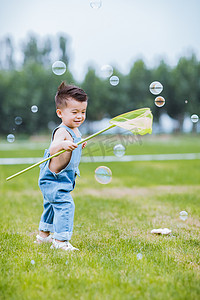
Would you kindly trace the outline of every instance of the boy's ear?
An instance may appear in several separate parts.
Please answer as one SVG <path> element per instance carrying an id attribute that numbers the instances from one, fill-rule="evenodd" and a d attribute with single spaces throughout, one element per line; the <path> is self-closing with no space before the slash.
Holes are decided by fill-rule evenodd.
<path id="1" fill-rule="evenodd" d="M 62 118 L 62 113 L 60 109 L 57 109 L 56 112 L 58 117 L 61 118 Z"/>

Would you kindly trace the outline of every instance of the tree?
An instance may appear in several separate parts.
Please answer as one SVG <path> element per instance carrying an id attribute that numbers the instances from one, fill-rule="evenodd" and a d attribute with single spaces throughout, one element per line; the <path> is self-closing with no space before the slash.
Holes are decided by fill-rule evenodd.
<path id="1" fill-rule="evenodd" d="M 38 47 L 38 40 L 36 36 L 32 34 L 29 36 L 29 40 L 25 43 L 23 43 L 22 50 L 23 50 L 24 58 L 24 65 L 26 65 L 28 63 L 33 63 L 41 64 L 42 62 L 42 54 Z"/>
<path id="2" fill-rule="evenodd" d="M 105 80 L 104 81 L 105 88 L 104 95 L 106 113 L 109 114 L 110 117 L 114 117 L 127 111 L 133 109 L 130 104 L 127 92 L 127 78 L 120 73 L 115 67 L 113 70 L 113 76 L 117 76 L 119 79 L 119 83 L 115 86 L 114 86 L 110 84 L 110 80 L 109 78 Z"/>
<path id="3" fill-rule="evenodd" d="M 158 119 L 163 111 L 167 112 L 172 118 L 173 114 L 174 98 L 174 94 L 173 81 L 171 75 L 172 70 L 171 69 L 163 60 L 161 60 L 157 68 L 151 70 L 152 82 L 155 81 L 159 81 L 163 86 L 163 91 L 158 95 L 151 95 L 152 103 L 154 103 L 155 98 L 158 96 L 163 96 L 165 100 L 165 104 L 162 108 L 156 107 L 156 105 L 153 106 L 154 117 Z"/>
<path id="4" fill-rule="evenodd" d="M 149 70 L 146 67 L 143 61 L 139 60 L 134 63 L 134 64 L 129 73 L 127 77 L 128 84 L 127 88 L 127 92 L 129 99 L 129 104 L 127 108 L 127 109 L 131 109 L 131 108 L 135 109 L 148 106 L 148 107 L 153 108 L 154 108 L 153 102 L 149 90 L 149 86 L 151 82 L 151 74 Z"/>
<path id="5" fill-rule="evenodd" d="M 172 88 L 174 92 L 174 96 L 173 100 L 169 114 L 173 117 L 179 120 L 180 129 L 181 131 L 185 113 L 195 111 L 195 113 L 199 113 L 199 102 L 200 102 L 199 98 L 200 94 L 199 93 L 200 87 L 199 74 L 200 76 L 199 68 L 199 64 L 197 61 L 196 57 L 193 53 L 190 58 L 181 57 L 177 65 L 173 70 L 171 74 L 172 80 L 173 80 L 173 84 Z M 188 101 L 187 106 L 185 101 Z"/>
<path id="6" fill-rule="evenodd" d="M 51 61 L 52 44 L 52 42 L 50 38 L 49 37 L 45 39 L 43 44 L 43 48 L 41 52 L 42 60 L 42 64 L 46 67 L 48 67 L 50 65 Z"/>
<path id="7" fill-rule="evenodd" d="M 88 71 L 82 84 L 82 88 L 85 90 L 88 95 L 89 101 L 89 103 L 87 111 L 87 118 L 90 120 L 99 120 L 103 118 L 106 112 L 105 105 L 106 100 L 105 99 L 105 94 L 104 92 L 105 88 L 102 80 L 101 80 L 96 76 L 95 71 L 92 67 L 89 67 Z"/>
<path id="8" fill-rule="evenodd" d="M 60 57 L 61 61 L 63 61 L 68 67 L 69 59 L 67 52 L 67 47 L 68 41 L 67 37 L 63 36 L 60 36 L 59 39 L 59 44 L 61 52 L 61 56 Z"/>
<path id="9" fill-rule="evenodd" d="M 11 37 L 8 36 L 1 41 L 0 42 L 0 65 L 1 69 L 8 70 L 13 70 L 15 66 L 14 57 L 14 52 L 13 43 Z"/>
<path id="10" fill-rule="evenodd" d="M 159 119 L 160 113 L 165 111 L 172 117 L 179 120 L 181 130 L 183 121 L 185 114 L 196 114 L 200 116 L 200 64 L 194 53 L 189 57 L 182 57 L 174 68 L 171 68 L 162 60 L 156 68 L 148 69 L 142 60 L 137 60 L 132 67 L 128 75 L 124 75 L 114 68 L 113 75 L 119 76 L 119 84 L 116 86 L 111 86 L 109 78 L 103 79 L 97 76 L 93 67 L 89 67 L 86 75 L 82 83 L 78 85 L 83 87 L 89 97 L 89 102 L 87 114 L 87 120 L 99 120 L 106 116 L 112 117 L 134 109 L 145 107 L 150 107 L 153 113 L 155 119 Z M 68 68 L 64 74 L 60 76 L 56 76 L 52 71 L 52 57 L 55 57 L 56 50 L 60 50 L 56 57 L 69 65 L 68 44 L 68 38 L 62 35 L 55 39 L 56 44 L 52 37 L 45 37 L 39 40 L 37 36 L 32 34 L 24 42 L 22 47 L 24 58 L 21 68 L 16 69 L 16 63 L 14 59 L 14 49 L 11 37 L 7 37 L 0 41 L 0 130 L 1 134 L 5 134 L 17 132 L 28 134 L 37 134 L 40 132 L 48 132 L 48 122 L 58 123 L 61 121 L 56 117 L 54 98 L 57 88 L 63 80 L 70 84 L 77 84 L 74 80 Z M 161 95 L 165 98 L 166 102 L 162 108 L 157 108 L 154 103 L 156 95 L 152 95 L 149 90 L 149 86 L 152 81 L 159 81 L 163 84 L 164 89 Z M 22 125 L 15 125 L 15 117 L 22 117 Z M 38 105 L 38 113 L 32 113 L 31 108 L 32 105 Z"/>

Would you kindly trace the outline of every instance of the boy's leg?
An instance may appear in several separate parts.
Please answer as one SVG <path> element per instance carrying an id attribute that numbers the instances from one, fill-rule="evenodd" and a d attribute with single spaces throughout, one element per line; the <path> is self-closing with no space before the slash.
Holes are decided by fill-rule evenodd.
<path id="1" fill-rule="evenodd" d="M 54 213 L 52 205 L 50 202 L 44 199 L 44 208 L 39 225 L 40 235 L 40 236 L 45 237 L 45 235 L 48 236 L 50 232 L 53 232 L 53 223 Z"/>
<path id="2" fill-rule="evenodd" d="M 42 214 L 41 219 L 39 226 L 39 235 L 36 236 L 36 241 L 33 243 L 44 243 L 49 242 L 51 243 L 53 241 L 51 236 L 49 232 L 53 232 L 53 219 L 54 215 L 52 205 L 48 201 L 44 199 L 44 209 Z"/>
<path id="3" fill-rule="evenodd" d="M 73 230 L 74 213 L 75 209 L 75 205 L 72 197 L 69 193 L 63 192 L 63 197 L 59 199 L 57 199 L 57 201 L 53 203 L 54 217 L 53 224 L 54 222 L 54 239 L 60 241 L 69 241 L 71 238 Z"/>

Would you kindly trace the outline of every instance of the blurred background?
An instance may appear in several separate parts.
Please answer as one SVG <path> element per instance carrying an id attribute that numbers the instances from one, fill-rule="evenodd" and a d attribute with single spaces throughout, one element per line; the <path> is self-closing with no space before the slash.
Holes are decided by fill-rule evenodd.
<path id="1" fill-rule="evenodd" d="M 49 135 L 53 128 L 60 122 L 55 112 L 54 97 L 58 86 L 64 79 L 67 83 L 81 86 L 87 93 L 89 97 L 89 102 L 86 121 L 82 129 L 84 134 L 90 133 L 103 128 L 109 119 L 119 114 L 142 107 L 150 107 L 154 116 L 153 134 L 168 133 L 200 133 L 200 127 L 198 117 L 200 113 L 200 37 L 198 31 L 200 27 L 200 2 L 196 0 L 187 1 L 173 0 L 143 0 L 139 1 L 129 0 L 124 1 L 116 0 L 95 1 L 81 0 L 66 1 L 62 0 L 10 1 L 1 0 L 0 20 L 0 142 L 11 142 L 35 136 Z M 163 90 L 160 95 L 165 99 L 164 105 L 160 107 L 154 104 L 156 96 L 150 92 L 149 87 L 153 81 L 159 81 L 163 86 Z M 56 75 L 51 66 L 57 61 L 63 61 L 67 70 L 61 75 Z"/>

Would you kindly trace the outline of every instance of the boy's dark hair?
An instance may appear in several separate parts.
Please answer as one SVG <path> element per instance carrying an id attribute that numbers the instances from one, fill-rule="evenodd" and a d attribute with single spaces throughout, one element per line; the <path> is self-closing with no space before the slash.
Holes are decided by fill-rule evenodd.
<path id="1" fill-rule="evenodd" d="M 67 105 L 67 100 L 69 100 L 69 98 L 72 98 L 76 100 L 81 102 L 88 101 L 88 97 L 84 90 L 76 86 L 72 85 L 68 85 L 64 82 L 62 82 L 58 88 L 55 98 L 56 108 L 61 108 Z"/>

